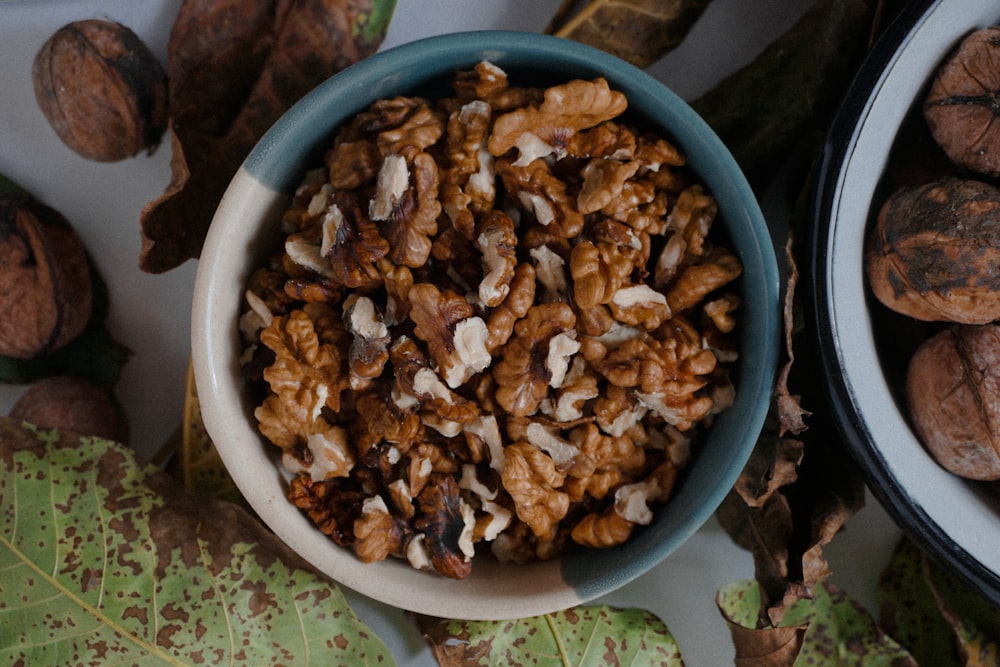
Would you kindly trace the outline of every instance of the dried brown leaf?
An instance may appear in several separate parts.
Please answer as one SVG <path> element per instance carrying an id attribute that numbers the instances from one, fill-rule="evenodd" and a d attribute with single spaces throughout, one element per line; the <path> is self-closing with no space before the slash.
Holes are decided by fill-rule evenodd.
<path id="1" fill-rule="evenodd" d="M 143 245 L 139 260 L 143 271 L 161 273 L 199 255 L 204 238 L 221 195 L 250 149 L 281 114 L 311 89 L 340 70 L 374 53 L 383 37 L 396 0 L 250 0 L 185 0 L 175 21 L 168 46 L 168 73 L 170 88 L 171 181 L 162 195 L 147 205 L 141 215 Z"/>
<path id="2" fill-rule="evenodd" d="M 553 34 L 599 48 L 641 68 L 649 66 L 680 43 L 711 0 L 564 0 L 546 31 Z"/>

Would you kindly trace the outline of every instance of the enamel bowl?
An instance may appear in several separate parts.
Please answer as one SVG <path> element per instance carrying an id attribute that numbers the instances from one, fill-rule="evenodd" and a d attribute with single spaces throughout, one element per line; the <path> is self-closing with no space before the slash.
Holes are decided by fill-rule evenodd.
<path id="1" fill-rule="evenodd" d="M 918 2 L 909 6 L 872 52 L 862 68 L 829 135 L 814 203 L 814 236 L 811 241 L 812 289 L 815 331 L 829 383 L 831 404 L 846 441 L 867 475 L 867 482 L 874 495 L 911 539 L 997 603 L 1000 596 L 1000 489 L 997 485 L 961 479 L 938 466 L 912 432 L 902 399 L 903 375 L 913 343 L 890 333 L 891 314 L 872 297 L 863 270 L 864 231 L 885 198 L 878 186 L 900 127 L 915 101 L 922 98 L 937 67 L 970 31 L 1000 22 L 1000 9 L 991 0 L 970 0 L 966 2 Z"/>
<path id="2" fill-rule="evenodd" d="M 774 249 L 754 196 L 729 152 L 701 119 L 676 96 L 647 74 L 609 55 L 571 41 L 530 33 L 479 32 L 451 34 L 411 43 L 382 52 L 334 76 L 295 105 L 253 149 L 229 187 L 212 223 L 198 266 L 194 297 L 192 331 L 193 363 L 205 424 L 236 484 L 264 522 L 306 560 L 340 584 L 389 605 L 442 618 L 498 619 L 530 616 L 566 608 L 600 596 L 638 577 L 665 558 L 709 519 L 736 480 L 753 447 L 767 413 L 774 380 L 779 334 L 778 280 Z M 633 116 L 673 139 L 720 205 L 719 224 L 742 261 L 740 359 L 735 373 L 736 401 L 712 427 L 673 497 L 652 522 L 620 548 L 602 551 L 577 551 L 562 559 L 522 566 L 475 561 L 472 576 L 458 582 L 412 569 L 406 562 L 394 560 L 365 565 L 349 550 L 338 547 L 286 500 L 286 483 L 272 449 L 257 433 L 251 404 L 239 372 L 240 345 L 237 324 L 247 278 L 271 240 L 268 233 L 306 170 L 326 146 L 334 128 L 376 99 L 417 91 L 431 97 L 437 81 L 472 67 L 485 58 L 516 77 L 518 73 L 555 82 L 601 76 L 627 96 Z"/>

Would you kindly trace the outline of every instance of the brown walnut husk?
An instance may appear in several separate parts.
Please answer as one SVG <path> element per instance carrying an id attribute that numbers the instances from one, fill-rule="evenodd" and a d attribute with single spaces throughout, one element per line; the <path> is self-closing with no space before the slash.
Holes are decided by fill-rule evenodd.
<path id="1" fill-rule="evenodd" d="M 924 105 L 924 116 L 936 141 L 957 166 L 995 177 L 1000 176 L 1000 78 L 1000 27 L 990 27 L 973 32 L 962 42 L 957 50 L 937 71 Z"/>
<path id="2" fill-rule="evenodd" d="M 161 65 L 143 42 L 129 28 L 112 21 L 92 19 L 69 23 L 54 33 L 36 55 L 32 71 L 36 98 L 43 113 L 61 140 L 72 150 L 89 159 L 108 162 L 122 160 L 145 150 L 152 152 L 158 145 L 165 128 L 167 113 L 167 92 L 166 75 Z"/>
<path id="3" fill-rule="evenodd" d="M 897 190 L 882 207 L 867 239 L 865 267 L 874 294 L 887 308 L 922 321 L 948 321 L 966 324 L 984 324 L 1000 319 L 1000 265 L 1000 189 L 985 182 L 946 178 L 917 187 Z"/>
<path id="4" fill-rule="evenodd" d="M 971 479 L 992 480 L 1000 479 L 1000 325 L 950 327 L 925 341 L 912 357 L 906 380 L 906 394 L 910 415 L 919 438 L 941 466 L 957 475 Z"/>
<path id="5" fill-rule="evenodd" d="M 345 67 L 374 53 L 380 44 L 394 3 L 383 0 L 249 0 L 237 3 L 230 0 L 185 0 L 174 23 L 168 46 L 168 62 L 170 119 L 168 125 L 172 148 L 171 181 L 162 195 L 148 204 L 140 215 L 143 244 L 139 259 L 142 270 L 159 274 L 199 256 L 205 235 L 221 196 L 244 158 L 267 129 L 306 92 Z"/>
<path id="6" fill-rule="evenodd" d="M 28 359 L 57 350 L 84 331 L 91 314 L 93 296 L 87 256 L 82 243 L 66 219 L 55 210 L 34 200 L 11 196 L 0 198 L 0 355 L 22 359 Z"/>

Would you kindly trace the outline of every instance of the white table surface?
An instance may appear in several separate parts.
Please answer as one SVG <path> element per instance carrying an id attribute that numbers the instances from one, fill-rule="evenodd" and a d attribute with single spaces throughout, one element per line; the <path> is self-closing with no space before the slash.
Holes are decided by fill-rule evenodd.
<path id="1" fill-rule="evenodd" d="M 36 51 L 53 32 L 73 19 L 108 18 L 129 26 L 165 64 L 166 43 L 180 0 L 0 0 L 0 171 L 61 212 L 73 223 L 110 287 L 112 306 L 107 328 L 133 352 L 116 391 L 131 421 L 131 445 L 143 456 L 149 456 L 165 442 L 180 423 L 189 350 L 190 300 L 196 266 L 194 259 L 163 275 L 147 275 L 138 269 L 140 209 L 163 191 L 169 180 L 170 145 L 165 144 L 154 154 L 109 164 L 86 161 L 64 146 L 41 115 L 32 92 L 31 65 Z M 713 520 L 654 570 L 595 603 L 647 608 L 664 620 L 679 644 L 687 665 L 694 667 L 732 664 L 733 651 L 728 632 L 713 602 L 716 590 L 726 582 L 753 577 L 752 559 L 734 545 Z M 722 77 L 746 63 L 801 15 L 811 0 L 714 0 L 682 45 L 648 70 L 685 99 L 696 98 Z M 472 29 L 542 30 L 559 5 L 559 0 L 399 0 L 383 48 L 441 33 Z M 835 571 L 832 580 L 874 610 L 872 593 L 876 579 L 900 533 L 873 499 L 826 551 Z M 389 647 L 400 667 L 436 664 L 411 620 L 401 612 L 347 591 L 356 612 Z M 24 388 L 0 385 L 0 414 L 6 414 Z M 784 212 L 765 198 L 765 215 L 780 216 Z"/>

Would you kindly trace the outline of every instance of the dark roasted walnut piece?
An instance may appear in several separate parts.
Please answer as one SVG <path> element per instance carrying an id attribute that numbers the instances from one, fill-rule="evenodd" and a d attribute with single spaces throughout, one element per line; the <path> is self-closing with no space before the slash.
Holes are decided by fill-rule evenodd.
<path id="1" fill-rule="evenodd" d="M 949 471 L 966 478 L 984 480 L 1000 480 L 1000 325 L 950 327 L 925 341 L 911 359 L 906 381 L 906 395 L 912 422 L 921 440 L 939 464 Z"/>
<path id="2" fill-rule="evenodd" d="M 949 321 L 967 324 L 984 324 L 1000 319 L 1000 273 L 996 268 L 1000 263 L 1000 189 L 984 182 L 947 178 L 918 187 L 899 189 L 885 202 L 867 239 L 865 266 L 872 290 L 880 301 L 894 311 L 923 321 Z"/>
<path id="3" fill-rule="evenodd" d="M 83 331 L 91 315 L 92 290 L 86 253 L 80 240 L 66 219 L 58 211 L 36 201 L 13 197 L 0 197 L 0 354 L 25 360 L 56 350 L 70 341 Z"/>
<path id="4" fill-rule="evenodd" d="M 937 71 L 924 105 L 924 115 L 934 138 L 953 162 L 958 166 L 995 177 L 1000 176 L 1000 27 L 990 27 L 973 32 L 962 42 L 957 50 Z"/>
<path id="5" fill-rule="evenodd" d="M 39 106 L 57 134 L 68 147 L 84 157 L 99 161 L 117 161 L 157 147 L 166 128 L 167 114 L 167 92 L 166 75 L 161 65 L 145 44 L 127 27 L 112 21 L 92 19 L 70 23 L 60 29 L 40 48 L 33 65 L 34 89 Z"/>

